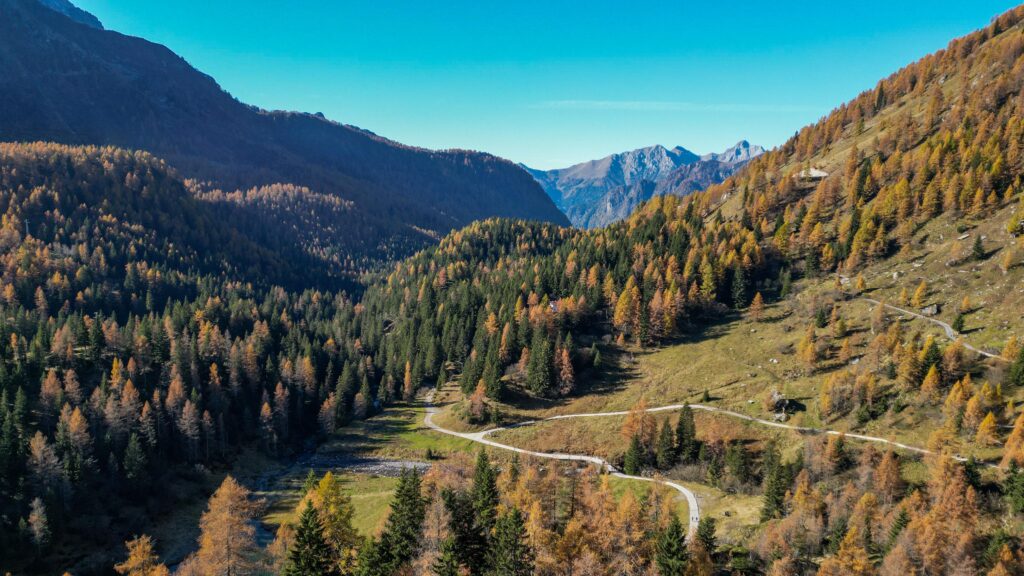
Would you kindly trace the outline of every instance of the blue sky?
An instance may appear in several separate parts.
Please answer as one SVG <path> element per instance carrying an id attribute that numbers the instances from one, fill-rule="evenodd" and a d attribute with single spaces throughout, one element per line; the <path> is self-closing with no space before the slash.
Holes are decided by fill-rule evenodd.
<path id="1" fill-rule="evenodd" d="M 718 151 L 742 139 L 771 147 L 908 62 L 946 45 L 950 39 L 986 25 L 993 16 L 1015 5 L 1014 1 L 970 0 L 819 2 L 802 1 L 722 2 L 664 0 L 660 2 L 431 0 L 300 1 L 76 0 L 76 4 L 98 16 L 107 28 L 165 44 L 241 100 L 264 108 L 321 112 L 335 120 L 359 126 L 404 143 L 433 148 L 459 147 L 487 151 L 540 168 L 558 167 L 649 144 L 681 145 L 699 153 Z"/>

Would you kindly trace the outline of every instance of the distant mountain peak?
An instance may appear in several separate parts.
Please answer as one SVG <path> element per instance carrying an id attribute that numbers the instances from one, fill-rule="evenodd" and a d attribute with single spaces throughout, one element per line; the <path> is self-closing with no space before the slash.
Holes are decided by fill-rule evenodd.
<path id="1" fill-rule="evenodd" d="M 74 5 L 68 0 L 38 0 L 39 3 L 53 10 L 62 14 L 79 23 L 98 29 L 103 29 L 103 26 L 99 19 L 90 13 L 83 10 Z"/>
<path id="2" fill-rule="evenodd" d="M 618 153 L 564 168 L 544 171 L 523 166 L 540 184 L 555 203 L 575 225 L 588 228 L 602 226 L 623 218 L 635 207 L 655 194 L 669 194 L 684 195 L 722 181 L 751 159 L 765 153 L 763 147 L 750 144 L 747 140 L 743 140 L 720 153 L 713 153 L 700 156 L 681 146 L 669 148 L 659 144 Z"/>
<path id="3" fill-rule="evenodd" d="M 754 145 L 744 139 L 731 147 L 720 153 L 712 153 L 701 156 L 701 160 L 715 160 L 727 164 L 733 164 L 744 163 L 762 154 L 766 151 L 762 146 Z"/>

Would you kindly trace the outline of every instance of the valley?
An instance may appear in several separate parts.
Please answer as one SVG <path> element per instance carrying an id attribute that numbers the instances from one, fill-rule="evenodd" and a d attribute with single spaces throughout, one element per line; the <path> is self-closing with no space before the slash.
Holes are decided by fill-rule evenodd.
<path id="1" fill-rule="evenodd" d="M 652 145 L 555 170 L 535 170 L 484 152 L 407 146 L 319 114 L 273 111 L 243 104 L 183 58 L 158 44 L 105 29 L 99 19 L 64 0 L 0 0 L 0 239 L 0 572 L 20 575 L 237 576 L 720 576 L 1016 576 L 1024 568 L 1024 6 L 899 69 L 769 150 L 742 140 L 720 154 Z M 514 108 L 541 116 L 554 106 L 571 124 L 588 112 L 672 115 L 702 108 L 689 102 L 554 100 Z M 396 60 L 379 73 L 414 65 Z"/>

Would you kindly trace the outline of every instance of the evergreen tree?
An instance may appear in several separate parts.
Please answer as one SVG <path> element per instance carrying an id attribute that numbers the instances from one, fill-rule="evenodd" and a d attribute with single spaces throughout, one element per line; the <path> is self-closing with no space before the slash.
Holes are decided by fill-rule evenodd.
<path id="1" fill-rule="evenodd" d="M 446 489 L 441 494 L 446 509 L 448 513 L 448 529 L 450 538 L 454 541 L 453 553 L 458 563 L 468 568 L 473 575 L 482 574 L 486 567 L 487 536 L 477 521 L 472 495 L 463 491 L 457 491 Z"/>
<path id="2" fill-rule="evenodd" d="M 1022 347 L 1010 368 L 1008 375 L 1007 382 L 1012 385 L 1020 387 L 1024 387 L 1024 347 Z"/>
<path id="3" fill-rule="evenodd" d="M 667 527 L 661 531 L 656 542 L 655 560 L 660 576 L 682 576 L 686 574 L 689 562 L 689 555 L 685 540 L 685 530 L 677 514 L 672 513 Z"/>
<path id="4" fill-rule="evenodd" d="M 785 465 L 783 465 L 777 446 L 774 441 L 769 443 L 765 450 L 762 460 L 763 490 L 763 505 L 761 517 L 766 520 L 778 517 L 782 514 L 786 492 L 789 487 L 789 475 Z"/>
<path id="5" fill-rule="evenodd" d="M 742 265 L 737 261 L 733 275 L 732 294 L 734 306 L 737 310 L 743 309 L 748 304 L 747 291 L 747 286 L 746 275 Z"/>
<path id="6" fill-rule="evenodd" d="M 952 329 L 958 333 L 963 332 L 965 323 L 965 318 L 963 313 L 958 313 L 951 325 Z"/>
<path id="7" fill-rule="evenodd" d="M 132 485 L 138 486 L 140 483 L 144 483 L 146 479 L 146 474 L 147 462 L 146 455 L 142 447 L 137 433 L 132 433 L 129 437 L 128 443 L 126 447 L 123 462 L 123 470 L 125 478 Z"/>
<path id="8" fill-rule="evenodd" d="M 534 571 L 534 557 L 533 552 L 526 540 L 526 532 L 524 518 L 518 509 L 514 508 L 502 515 L 496 521 L 488 555 L 488 563 L 491 569 L 486 573 L 490 576 L 531 576 Z"/>
<path id="9" fill-rule="evenodd" d="M 630 444 L 625 455 L 623 467 L 625 474 L 633 476 L 639 475 L 642 469 L 644 460 L 643 449 L 639 437 L 635 434 L 631 439 Z"/>
<path id="10" fill-rule="evenodd" d="M 539 396 L 545 396 L 549 394 L 552 388 L 553 378 L 553 368 L 551 344 L 541 329 L 537 329 L 532 342 L 527 367 L 526 384 L 530 391 Z"/>
<path id="11" fill-rule="evenodd" d="M 381 536 L 379 545 L 387 568 L 387 573 L 393 573 L 412 559 L 418 550 L 420 541 L 421 531 L 426 512 L 426 502 L 421 493 L 421 479 L 419 473 L 413 469 L 403 471 L 397 485 L 384 531 Z"/>
<path id="12" fill-rule="evenodd" d="M 476 522 L 484 534 L 489 534 L 494 525 L 499 499 L 496 481 L 497 477 L 497 472 L 491 465 L 486 451 L 482 448 L 478 454 L 474 475 L 472 490 L 473 506 Z"/>
<path id="13" fill-rule="evenodd" d="M 972 247 L 972 258 L 977 261 L 983 260 L 985 258 L 986 254 L 984 246 L 982 239 L 980 235 L 976 235 L 975 240 Z"/>
<path id="14" fill-rule="evenodd" d="M 460 567 L 456 552 L 457 546 L 455 538 L 450 536 L 442 541 L 440 548 L 440 553 L 431 566 L 431 570 L 435 576 L 460 576 Z"/>
<path id="15" fill-rule="evenodd" d="M 1002 490 L 1010 510 L 1018 514 L 1024 511 L 1024 470 L 1018 467 L 1016 462 L 1012 462 L 1003 481 Z"/>
<path id="16" fill-rule="evenodd" d="M 717 542 L 715 533 L 716 529 L 716 524 L 714 518 L 704 514 L 699 521 L 696 535 L 696 539 L 702 544 L 704 548 L 709 554 L 713 554 L 717 548 Z"/>
<path id="17" fill-rule="evenodd" d="M 288 553 L 288 562 L 284 572 L 284 576 L 304 576 L 337 575 L 337 566 L 333 561 L 331 548 L 325 540 L 323 527 L 318 514 L 311 502 L 307 501 L 306 506 L 301 515 L 293 543 Z"/>
<path id="18" fill-rule="evenodd" d="M 699 446 L 696 436 L 696 427 L 692 408 L 688 405 L 684 405 L 680 413 L 676 428 L 676 448 L 678 455 L 678 459 L 684 463 L 692 463 L 696 458 Z"/>
<path id="19" fill-rule="evenodd" d="M 657 468 L 664 470 L 671 468 L 676 463 L 676 449 L 673 440 L 673 431 L 667 419 L 661 426 L 655 450 L 655 459 Z"/>

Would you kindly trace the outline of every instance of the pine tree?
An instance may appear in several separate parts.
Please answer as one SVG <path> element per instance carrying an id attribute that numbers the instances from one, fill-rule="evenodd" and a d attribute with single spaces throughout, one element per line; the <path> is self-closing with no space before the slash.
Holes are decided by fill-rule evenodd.
<path id="1" fill-rule="evenodd" d="M 661 531 L 656 542 L 655 560 L 660 576 L 682 576 L 686 574 L 689 562 L 689 554 L 685 542 L 685 532 L 678 515 L 672 513 L 667 527 Z"/>
<path id="2" fill-rule="evenodd" d="M 526 531 L 524 519 L 520 511 L 513 507 L 510 511 L 500 516 L 495 523 L 494 531 L 488 554 L 489 576 L 531 576 L 534 571 L 534 553 L 526 539 Z"/>
<path id="3" fill-rule="evenodd" d="M 680 413 L 676 428 L 676 448 L 679 460 L 685 463 L 692 463 L 696 458 L 699 446 L 696 436 L 696 427 L 692 408 L 688 405 L 684 405 Z"/>
<path id="4" fill-rule="evenodd" d="M 655 450 L 655 460 L 657 468 L 664 470 L 671 468 L 676 463 L 676 452 L 673 440 L 673 431 L 667 419 L 661 427 Z"/>
<path id="5" fill-rule="evenodd" d="M 328 576 L 338 574 L 336 563 L 333 561 L 331 549 L 324 537 L 324 531 L 318 514 L 311 502 L 307 501 L 306 506 L 301 515 L 293 543 L 288 553 L 288 562 L 284 572 L 284 576 Z"/>

